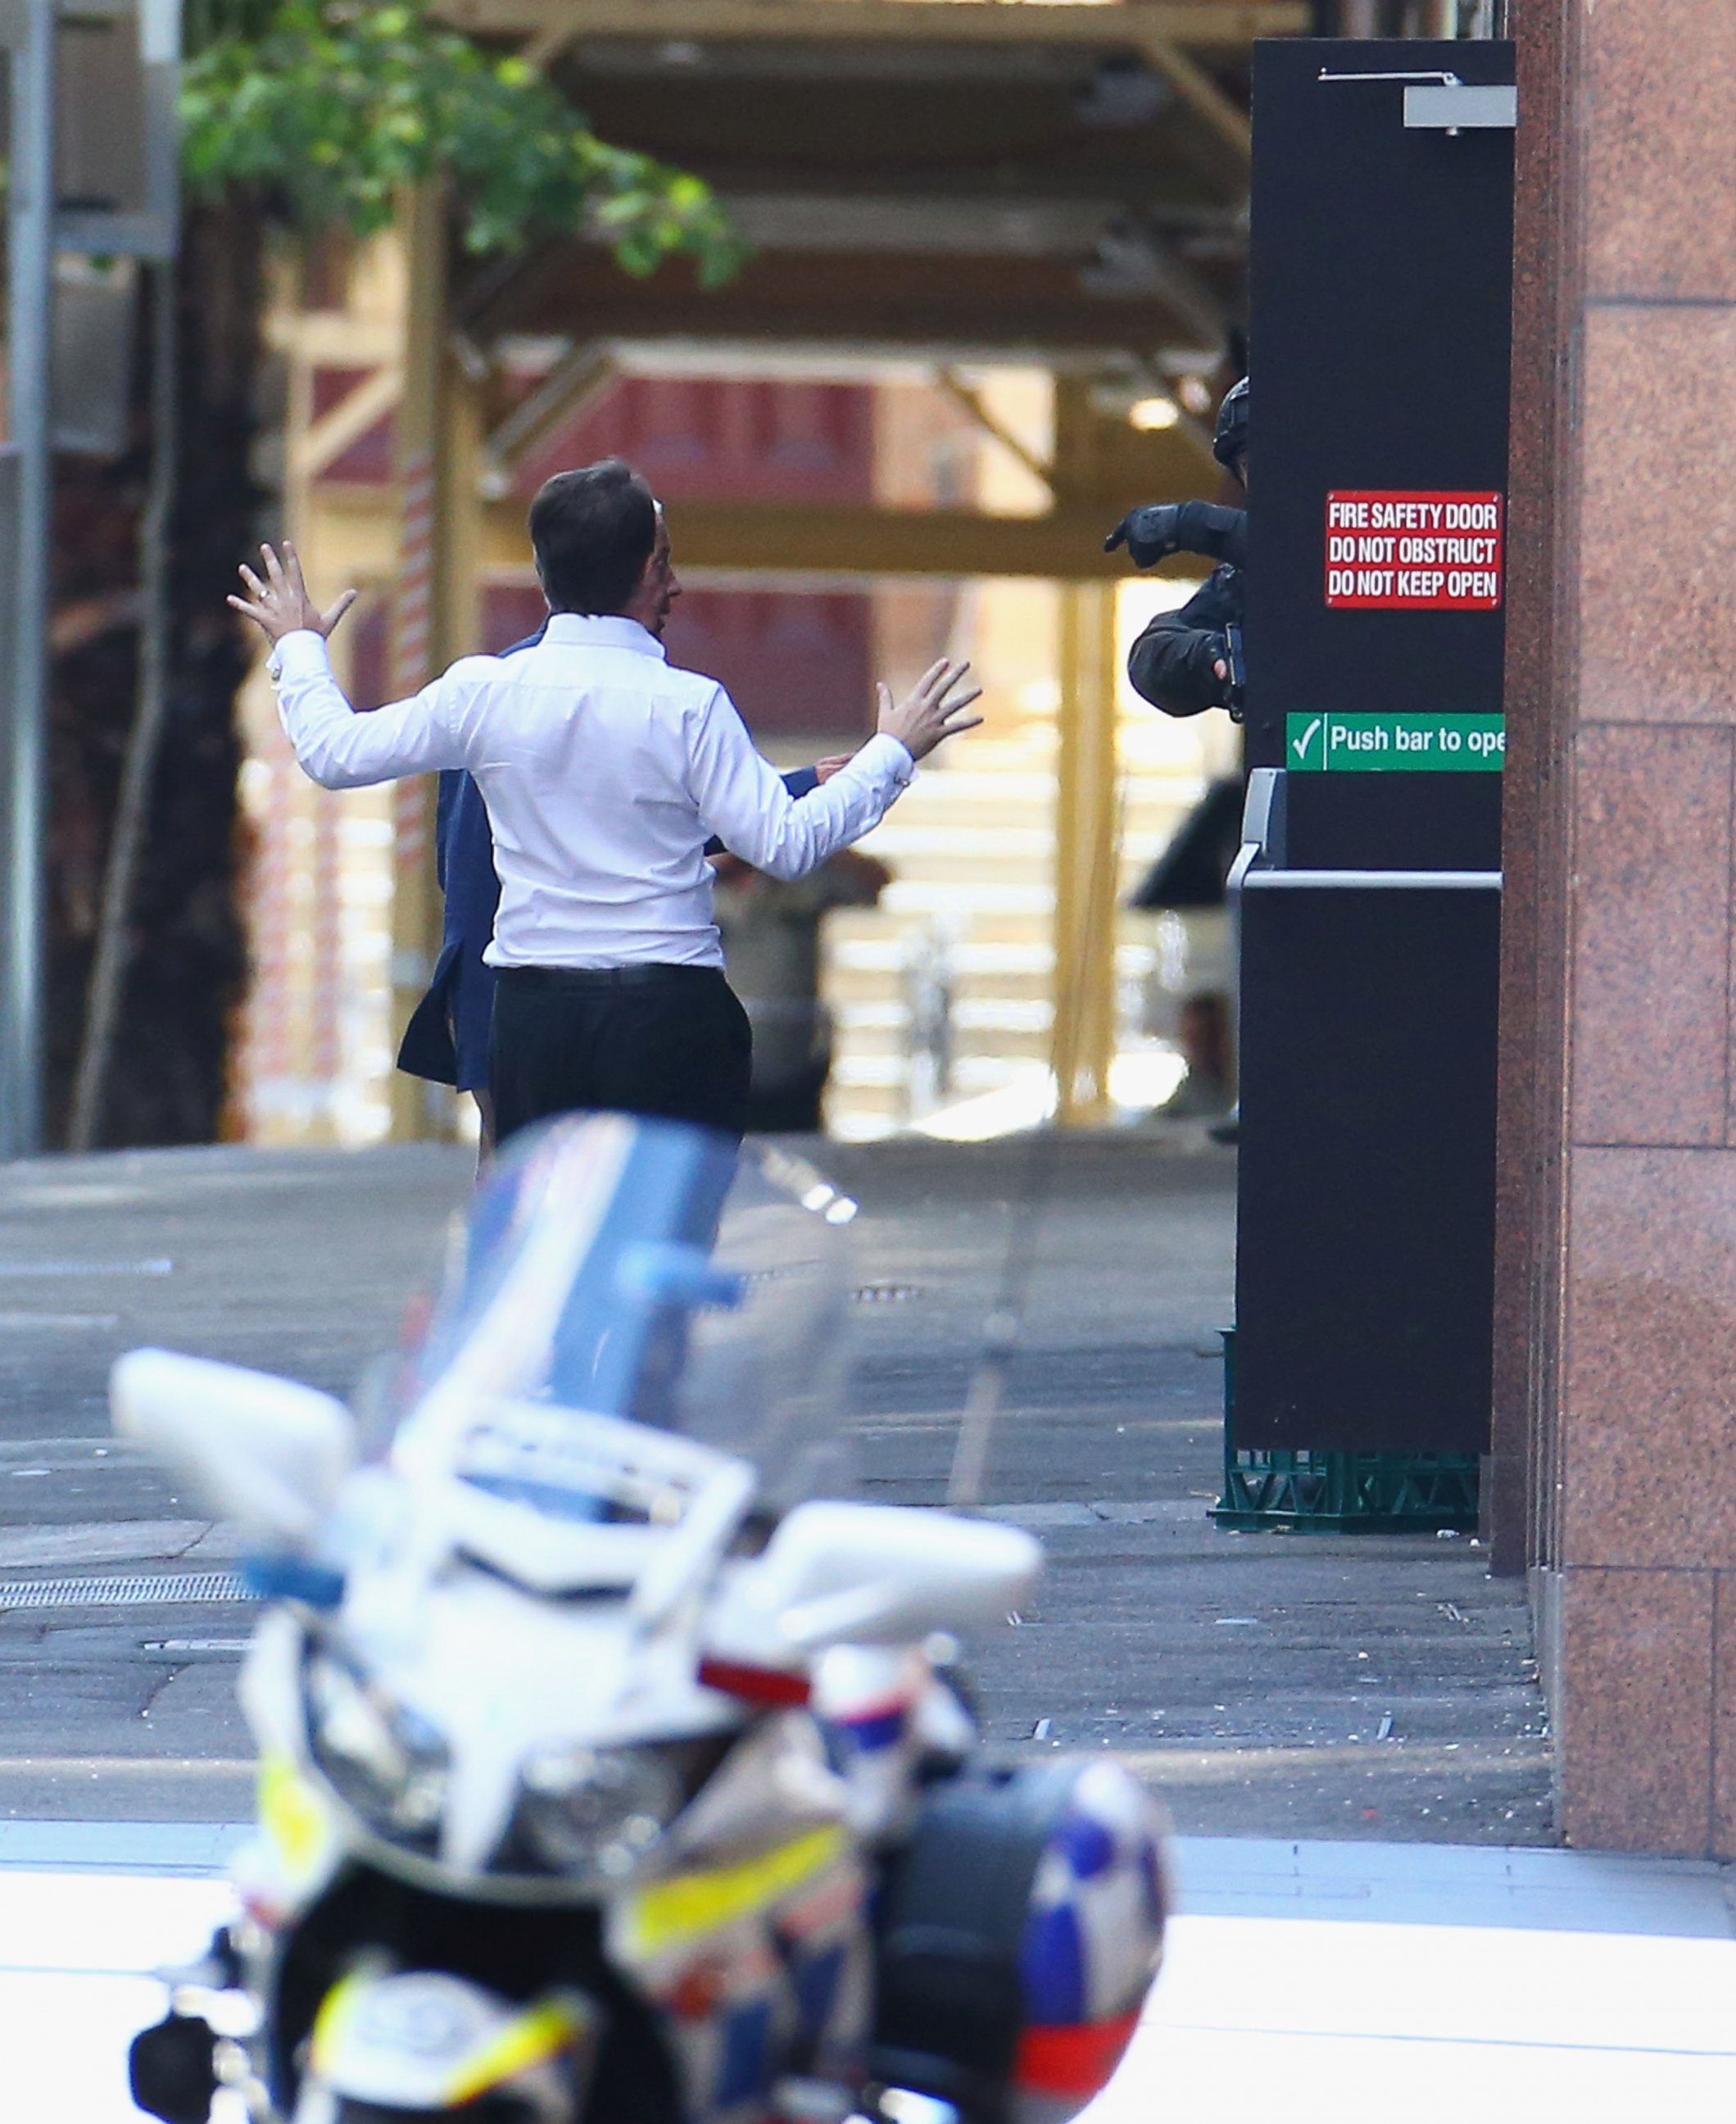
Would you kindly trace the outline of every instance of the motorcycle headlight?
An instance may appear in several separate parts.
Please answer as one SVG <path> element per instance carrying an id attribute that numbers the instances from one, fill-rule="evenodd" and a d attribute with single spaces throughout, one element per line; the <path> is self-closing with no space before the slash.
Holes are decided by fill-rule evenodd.
<path id="1" fill-rule="evenodd" d="M 543 1866 L 565 1874 L 622 1880 L 631 1874 L 686 1805 L 704 1771 L 688 1743 L 640 1745 L 608 1749 L 566 1748 L 539 1750 L 522 1765 L 517 1839 Z"/>
<path id="2" fill-rule="evenodd" d="M 319 1652 L 307 1661 L 305 1677 L 308 1733 L 314 1761 L 335 1791 L 377 1832 L 396 1842 L 432 1848 L 445 1809 L 449 1773 L 448 1751 L 440 1736 L 419 1715 L 392 1703 L 330 1652 Z"/>

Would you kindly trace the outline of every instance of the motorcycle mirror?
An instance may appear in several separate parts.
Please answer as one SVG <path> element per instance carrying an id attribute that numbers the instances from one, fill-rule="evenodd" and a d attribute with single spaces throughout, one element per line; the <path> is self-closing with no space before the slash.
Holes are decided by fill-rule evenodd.
<path id="1" fill-rule="evenodd" d="M 122 1356 L 111 1370 L 109 1395 L 115 1431 L 173 1466 L 214 1514 L 238 1525 L 249 1538 L 278 1549 L 306 1549 L 356 1456 L 354 1422 L 344 1404 L 316 1389 L 267 1374 L 157 1349 L 141 1348 Z"/>
<path id="2" fill-rule="evenodd" d="M 734 1310 L 741 1305 L 747 1288 L 743 1276 L 717 1269 L 702 1248 L 687 1244 L 639 1242 L 624 1249 L 617 1274 L 617 1287 L 622 1296 L 660 1304 Z"/>
<path id="3" fill-rule="evenodd" d="M 763 1659 L 839 1644 L 908 1643 L 934 1632 L 1002 1620 L 1028 1594 L 1041 1569 L 1042 1550 L 1032 1536 L 1016 1528 L 942 1512 L 829 1501 L 803 1503 L 785 1516 L 758 1562 L 741 1575 L 718 1620 L 718 1652 L 751 1651 Z"/>

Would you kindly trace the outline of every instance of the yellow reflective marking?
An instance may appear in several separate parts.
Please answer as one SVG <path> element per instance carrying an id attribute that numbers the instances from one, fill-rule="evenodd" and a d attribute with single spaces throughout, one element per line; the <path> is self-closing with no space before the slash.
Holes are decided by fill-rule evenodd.
<path id="1" fill-rule="evenodd" d="M 453 2068 L 438 2096 L 442 2103 L 459 2107 L 509 2083 L 513 2078 L 559 2056 L 584 2035 L 589 2023 L 575 2003 L 550 1998 L 529 2007 Z M 354 1971 L 340 1981 L 320 2005 L 314 2023 L 311 2061 L 315 2074 L 330 2079 L 335 2056 L 368 1992 L 389 1980 L 378 1968 Z"/>
<path id="2" fill-rule="evenodd" d="M 316 1871 L 321 1862 L 329 1834 L 328 1818 L 317 1795 L 291 1757 L 277 1753 L 261 1759 L 257 1776 L 257 1811 L 260 1829 L 280 1854 L 292 1877 L 303 1880 Z"/>
<path id="3" fill-rule="evenodd" d="M 827 1827 L 805 1835 L 765 1854 L 726 1868 L 687 1874 L 646 1886 L 627 1902 L 626 1916 L 633 1950 L 647 1955 L 701 1938 L 771 1905 L 838 1858 L 844 1852 L 847 1840 L 842 1828 Z"/>
<path id="4" fill-rule="evenodd" d="M 354 1971 L 341 1979 L 319 2005 L 312 2032 L 312 2062 L 315 2072 L 323 2076 L 329 2071 L 331 2052 L 341 2042 L 367 1989 L 378 1981 L 378 1971 Z"/>
<path id="5" fill-rule="evenodd" d="M 517 2075 L 554 2058 L 573 2044 L 584 2031 L 585 2019 L 571 2005 L 551 1999 L 530 2007 L 456 2070 L 442 2092 L 442 2102 L 460 2107 L 504 2084 Z"/>

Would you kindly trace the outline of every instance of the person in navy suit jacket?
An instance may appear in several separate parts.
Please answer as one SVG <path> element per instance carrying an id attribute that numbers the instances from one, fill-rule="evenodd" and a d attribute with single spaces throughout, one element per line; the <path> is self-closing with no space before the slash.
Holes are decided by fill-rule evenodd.
<path id="1" fill-rule="evenodd" d="M 493 1123 L 488 1104 L 488 1054 L 496 972 L 481 956 L 492 936 L 500 894 L 490 829 L 481 792 L 467 772 L 455 769 L 439 774 L 435 828 L 436 870 L 444 899 L 442 947 L 429 988 L 408 1022 L 397 1057 L 397 1067 L 407 1074 L 472 1093 L 481 1111 L 483 1148 L 490 1146 Z M 819 784 L 842 760 L 829 759 L 782 777 L 791 796 L 801 797 Z M 501 652 L 509 656 L 542 641 L 542 629 Z M 721 842 L 713 842 L 711 853 L 722 853 Z"/>

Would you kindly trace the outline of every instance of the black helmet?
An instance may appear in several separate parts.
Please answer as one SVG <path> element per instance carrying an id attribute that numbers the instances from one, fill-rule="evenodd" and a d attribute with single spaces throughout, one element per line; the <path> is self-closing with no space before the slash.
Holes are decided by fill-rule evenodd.
<path id="1" fill-rule="evenodd" d="M 1218 412 L 1212 451 L 1218 462 L 1238 477 L 1248 449 L 1249 380 L 1246 376 L 1227 392 Z"/>

